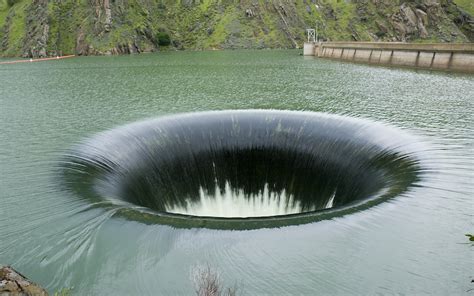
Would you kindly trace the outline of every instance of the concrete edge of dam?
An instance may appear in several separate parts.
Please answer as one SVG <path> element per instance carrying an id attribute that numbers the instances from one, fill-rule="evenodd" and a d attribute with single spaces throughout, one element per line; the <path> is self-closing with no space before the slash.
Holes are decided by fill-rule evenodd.
<path id="1" fill-rule="evenodd" d="M 362 63 L 380 65 L 417 68 L 423 69 L 444 70 L 468 73 L 474 73 L 474 43 L 455 44 L 451 43 L 421 44 L 394 42 L 305 42 L 303 55 Z"/>

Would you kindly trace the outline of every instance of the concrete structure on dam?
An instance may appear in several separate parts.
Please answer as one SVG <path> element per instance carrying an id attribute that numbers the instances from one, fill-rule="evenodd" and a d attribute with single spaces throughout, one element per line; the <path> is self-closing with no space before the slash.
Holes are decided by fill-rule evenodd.
<path id="1" fill-rule="evenodd" d="M 304 55 L 324 58 L 337 59 L 346 61 L 393 66 L 410 67 L 439 70 L 447 70 L 470 73 L 474 73 L 474 43 L 455 44 L 453 43 L 419 44 L 396 42 L 310 42 L 304 43 Z"/>

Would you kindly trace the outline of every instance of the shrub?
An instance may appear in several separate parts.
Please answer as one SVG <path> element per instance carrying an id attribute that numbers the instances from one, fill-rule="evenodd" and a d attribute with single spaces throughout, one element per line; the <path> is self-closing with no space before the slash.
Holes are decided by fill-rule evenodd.
<path id="1" fill-rule="evenodd" d="M 157 42 L 158 40 L 158 45 L 162 46 L 166 46 L 170 45 L 171 41 L 169 34 L 168 34 L 164 32 L 159 32 L 156 36 Z"/>
<path id="2" fill-rule="evenodd" d="M 217 271 L 212 270 L 209 265 L 206 267 L 195 267 L 192 272 L 192 280 L 194 284 L 196 296 L 237 296 L 237 287 L 230 288 L 226 288 L 222 287 L 222 283 L 220 275 Z"/>
<path id="3" fill-rule="evenodd" d="M 8 6 L 12 6 L 17 3 L 21 1 L 19 0 L 7 0 L 7 2 Z"/>

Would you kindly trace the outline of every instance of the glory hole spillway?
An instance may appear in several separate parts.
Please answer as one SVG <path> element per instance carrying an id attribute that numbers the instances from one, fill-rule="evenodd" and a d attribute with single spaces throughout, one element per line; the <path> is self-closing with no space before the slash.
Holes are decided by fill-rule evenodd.
<path id="1" fill-rule="evenodd" d="M 195 295 L 191 274 L 195 267 L 208 266 L 220 273 L 224 287 L 238 286 L 241 295 L 346 295 L 403 294 L 460 295 L 471 288 L 472 246 L 465 234 L 472 233 L 474 136 L 472 132 L 474 76 L 465 74 L 379 67 L 321 59 L 304 58 L 295 50 L 232 50 L 171 52 L 115 57 L 82 57 L 37 63 L 1 64 L 0 77 L 0 264 L 9 265 L 52 294 L 64 288 L 73 288 L 70 295 Z"/>
<path id="2" fill-rule="evenodd" d="M 416 154 L 407 148 L 414 140 L 407 134 L 394 128 L 371 121 L 321 113 L 290 111 L 260 110 L 230 110 L 179 114 L 136 122 L 100 133 L 78 144 L 65 156 L 63 173 L 66 187 L 93 201 L 104 200 L 124 207 L 120 214 L 138 221 L 169 224 L 180 227 L 202 227 L 224 229 L 247 229 L 307 223 L 357 211 L 401 194 L 417 180 L 418 160 Z"/>

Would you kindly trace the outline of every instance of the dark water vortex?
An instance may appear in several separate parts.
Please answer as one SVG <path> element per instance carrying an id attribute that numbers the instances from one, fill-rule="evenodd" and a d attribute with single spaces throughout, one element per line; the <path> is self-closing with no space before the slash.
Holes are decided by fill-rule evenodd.
<path id="1" fill-rule="evenodd" d="M 312 112 L 261 110 L 233 110 L 180 114 L 142 121 L 100 133 L 74 147 L 66 156 L 63 172 L 65 183 L 74 193 L 93 201 L 106 200 L 124 206 L 120 213 L 123 217 L 148 223 L 161 223 L 181 227 L 200 227 L 238 229 L 273 227 L 311 222 L 353 212 L 374 205 L 405 192 L 418 178 L 419 162 L 413 146 L 416 142 L 411 136 L 397 129 L 367 120 Z"/>

